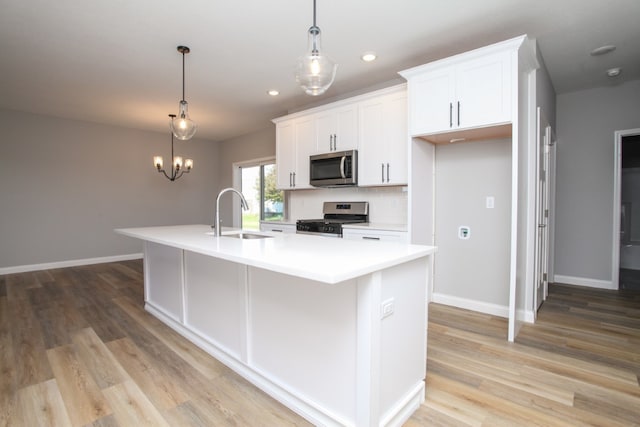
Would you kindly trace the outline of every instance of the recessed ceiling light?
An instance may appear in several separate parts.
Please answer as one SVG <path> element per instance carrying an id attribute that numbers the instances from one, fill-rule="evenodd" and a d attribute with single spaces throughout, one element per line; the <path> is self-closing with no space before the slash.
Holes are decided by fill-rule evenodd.
<path id="1" fill-rule="evenodd" d="M 267 94 L 271 96 L 275 96 L 279 95 L 279 91 L 274 89 L 270 90 L 269 91 L 268 89 Z"/>
<path id="2" fill-rule="evenodd" d="M 610 77 L 614 77 L 618 76 L 621 72 L 621 68 L 617 67 L 615 68 L 611 68 L 606 71 L 606 74 Z"/>
<path id="3" fill-rule="evenodd" d="M 366 62 L 370 62 L 374 61 L 377 57 L 376 53 L 371 51 L 367 51 L 369 52 L 366 52 L 361 55 L 361 59 Z"/>
<path id="4" fill-rule="evenodd" d="M 611 52 L 615 50 L 617 46 L 611 45 L 606 45 L 593 49 L 590 53 L 591 56 L 598 56 L 606 54 Z"/>

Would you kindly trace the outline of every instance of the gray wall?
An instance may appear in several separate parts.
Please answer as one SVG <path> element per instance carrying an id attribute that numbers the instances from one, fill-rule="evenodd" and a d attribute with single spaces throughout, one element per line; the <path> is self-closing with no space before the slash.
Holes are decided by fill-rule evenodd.
<path id="1" fill-rule="evenodd" d="M 166 165 L 170 154 L 170 134 L 149 132 L 30 114 L 0 110 L 0 127 L 3 131 L 0 142 L 0 268 L 138 253 L 142 250 L 141 242 L 114 234 L 113 228 L 122 227 L 210 222 L 213 214 L 212 202 L 218 189 L 218 145 L 212 142 L 198 139 L 176 143 L 176 153 L 195 159 L 195 169 L 174 183 L 169 181 L 154 170 L 152 159 L 153 154 L 164 155 Z"/>
<path id="2" fill-rule="evenodd" d="M 443 145 L 437 145 L 435 151 L 435 243 L 438 249 L 435 259 L 434 292 L 456 298 L 505 307 L 509 304 L 510 227 L 511 203 L 511 139 L 505 139 Z M 470 226 L 472 235 L 469 240 L 460 240 L 457 235 L 460 225 Z M 486 196 L 495 196 L 495 207 L 491 210 L 486 208 Z"/>
<path id="3" fill-rule="evenodd" d="M 222 142 L 219 145 L 219 189 L 233 186 L 233 163 L 246 161 L 268 157 L 275 157 L 275 125 L 271 125 L 263 130 L 248 134 Z M 232 202 L 229 200 L 237 200 L 237 196 L 225 195 L 224 204 L 221 200 L 221 217 L 224 225 L 230 225 L 232 222 Z"/>
<path id="4" fill-rule="evenodd" d="M 614 158 L 614 131 L 640 127 L 640 79 L 620 85 L 604 87 L 558 95 L 557 100 L 557 164 L 555 246 L 555 275 L 610 282 L 612 277 L 612 249 Z"/>

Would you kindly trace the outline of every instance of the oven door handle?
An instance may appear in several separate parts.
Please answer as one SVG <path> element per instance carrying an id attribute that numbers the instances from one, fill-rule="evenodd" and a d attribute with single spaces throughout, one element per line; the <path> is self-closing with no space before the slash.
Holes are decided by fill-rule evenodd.
<path id="1" fill-rule="evenodd" d="M 340 164 L 340 171 L 342 179 L 346 179 L 345 170 L 345 168 L 346 156 L 342 156 Z"/>

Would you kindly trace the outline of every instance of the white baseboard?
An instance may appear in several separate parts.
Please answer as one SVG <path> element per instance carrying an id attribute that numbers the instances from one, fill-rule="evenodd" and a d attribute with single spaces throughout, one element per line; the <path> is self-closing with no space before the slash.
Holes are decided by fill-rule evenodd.
<path id="1" fill-rule="evenodd" d="M 613 285 L 612 281 L 592 279 L 586 278 L 569 276 L 559 275 L 555 274 L 553 278 L 553 283 L 558 283 L 581 286 L 597 288 L 604 289 L 611 289 L 613 290 L 618 289 Z"/>
<path id="2" fill-rule="evenodd" d="M 85 265 L 105 263 L 123 261 L 143 258 L 143 253 L 133 253 L 135 254 L 130 254 L 114 256 L 91 258 L 46 263 L 26 265 L 0 268 L 0 275 L 19 273 L 60 268 L 79 266 Z"/>
<path id="3" fill-rule="evenodd" d="M 495 304 L 477 301 L 454 296 L 438 293 L 433 293 L 432 298 L 432 302 L 443 304 L 479 312 L 491 315 L 507 318 L 509 313 L 508 306 L 503 306 Z"/>

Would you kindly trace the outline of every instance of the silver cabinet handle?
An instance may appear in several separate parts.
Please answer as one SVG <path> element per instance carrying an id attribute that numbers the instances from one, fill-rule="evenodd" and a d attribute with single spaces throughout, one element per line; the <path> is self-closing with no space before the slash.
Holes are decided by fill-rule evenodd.
<path id="1" fill-rule="evenodd" d="M 296 185 L 296 172 L 293 172 L 293 187 L 297 186 Z"/>
<path id="2" fill-rule="evenodd" d="M 389 163 L 387 163 L 386 166 L 386 172 L 387 178 L 387 182 L 389 182 Z"/>
<path id="3" fill-rule="evenodd" d="M 451 102 L 450 105 L 450 129 L 453 125 L 452 114 L 452 110 L 453 106 Z"/>
<path id="4" fill-rule="evenodd" d="M 329 148 L 331 152 L 333 149 L 333 135 L 330 134 L 329 137 L 330 135 L 330 146 Z"/>
<path id="5" fill-rule="evenodd" d="M 458 101 L 457 104 L 457 122 L 458 128 L 460 125 L 460 101 Z"/>
<path id="6" fill-rule="evenodd" d="M 293 185 L 292 180 L 292 173 L 291 171 L 289 175 L 290 181 L 290 187 L 294 186 Z"/>
<path id="7" fill-rule="evenodd" d="M 384 183 L 384 163 L 381 163 L 381 182 Z"/>
<path id="8" fill-rule="evenodd" d="M 362 239 L 367 240 L 378 240 L 379 242 L 380 238 L 379 237 L 363 236 L 362 235 Z"/>
<path id="9" fill-rule="evenodd" d="M 274 232 L 283 232 L 283 230 L 279 229 L 272 229 L 269 231 Z"/>
<path id="10" fill-rule="evenodd" d="M 337 150 L 337 134 L 333 134 L 333 147 L 334 151 Z"/>

